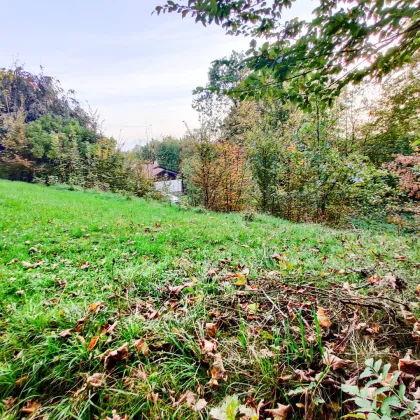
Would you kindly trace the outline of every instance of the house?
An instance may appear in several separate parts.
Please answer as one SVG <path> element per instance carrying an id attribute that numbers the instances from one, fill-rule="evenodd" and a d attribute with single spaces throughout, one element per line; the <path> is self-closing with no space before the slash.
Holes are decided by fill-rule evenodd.
<path id="1" fill-rule="evenodd" d="M 142 168 L 143 171 L 147 177 L 153 179 L 156 190 L 165 193 L 178 194 L 182 194 L 183 190 L 183 185 L 182 178 L 178 172 L 170 170 L 159 165 L 157 161 L 152 163 L 144 164 Z"/>

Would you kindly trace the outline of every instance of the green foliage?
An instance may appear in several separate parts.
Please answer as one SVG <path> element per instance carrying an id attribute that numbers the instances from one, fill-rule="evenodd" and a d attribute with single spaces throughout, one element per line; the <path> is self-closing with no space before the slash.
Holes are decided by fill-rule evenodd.
<path id="1" fill-rule="evenodd" d="M 4 178 L 31 182 L 35 180 L 49 185 L 60 183 L 67 184 L 72 187 L 97 188 L 114 191 L 122 191 L 138 195 L 144 195 L 151 189 L 150 183 L 138 168 L 139 161 L 129 162 L 125 153 L 118 148 L 115 139 L 103 137 L 97 130 L 97 119 L 95 115 L 88 116 L 71 97 L 65 96 L 55 80 L 42 74 L 37 76 L 24 71 L 20 67 L 13 70 L 2 70 L 2 86 L 0 90 L 0 96 L 4 102 L 0 109 L 0 176 Z"/>
<path id="2" fill-rule="evenodd" d="M 190 0 L 187 5 L 171 1 L 156 8 L 157 13 L 179 13 L 184 17 L 189 15 L 205 26 L 213 22 L 225 28 L 228 33 L 234 35 L 250 35 L 256 38 L 251 42 L 247 65 L 250 71 L 248 76 L 237 86 L 229 90 L 232 95 L 241 99 L 252 98 L 257 100 L 264 96 L 288 99 L 304 108 L 313 108 L 315 100 L 321 100 L 322 106 L 327 106 L 344 86 L 358 83 L 368 76 L 379 79 L 409 62 L 419 48 L 420 36 L 420 18 L 418 2 L 413 0 L 394 1 L 389 3 L 377 0 L 369 0 L 362 3 L 356 0 L 348 1 L 344 9 L 338 0 L 328 1 L 324 0 L 313 10 L 314 18 L 310 22 L 294 19 L 284 22 L 281 18 L 283 10 L 293 6 L 293 1 L 275 0 L 271 3 L 254 0 Z M 257 38 L 269 39 L 261 45 L 257 45 Z"/>
<path id="3" fill-rule="evenodd" d="M 10 69 L 0 68 L 0 114 L 15 114 L 21 109 L 25 116 L 25 122 L 29 122 L 34 121 L 43 116 L 49 114 L 66 119 L 71 118 L 77 119 L 82 126 L 96 130 L 97 128 L 97 120 L 92 119 L 92 116 L 82 109 L 79 103 L 74 96 L 74 91 L 64 91 L 58 81 L 52 77 L 44 75 L 42 71 L 38 76 L 24 70 L 22 66 L 16 65 Z"/>
<path id="4" fill-rule="evenodd" d="M 208 72 L 208 82 L 205 88 L 199 87 L 193 92 L 195 96 L 192 103 L 193 108 L 201 114 L 201 117 L 223 119 L 224 114 L 231 106 L 237 106 L 239 101 L 233 97 L 231 98 L 225 94 L 239 84 L 245 73 L 244 54 L 233 51 L 230 57 L 225 57 L 212 62 Z"/>
<path id="5" fill-rule="evenodd" d="M 159 141 L 156 151 L 156 157 L 159 165 L 167 169 L 178 172 L 180 170 L 181 156 L 181 141 L 169 136 Z"/>
<path id="6" fill-rule="evenodd" d="M 375 420 L 386 420 L 407 418 L 415 415 L 415 408 L 419 402 L 415 399 L 408 399 L 405 394 L 407 389 L 405 385 L 402 381 L 398 386 L 398 379 L 401 373 L 400 371 L 390 372 L 391 367 L 391 363 L 383 364 L 382 360 L 367 359 L 365 362 L 365 369 L 359 376 L 358 380 L 369 379 L 364 386 L 360 388 L 355 385 L 340 385 L 343 392 L 352 396 L 348 401 L 353 401 L 358 408 L 354 412 L 343 417 L 344 418 L 365 418 Z"/>
<path id="7" fill-rule="evenodd" d="M 137 155 L 137 159 L 152 162 L 157 161 L 158 164 L 166 169 L 178 172 L 180 171 L 181 159 L 181 155 L 183 146 L 183 142 L 171 136 L 167 136 L 159 140 L 153 139 L 144 146 L 136 146 L 133 153 Z"/>
<path id="8" fill-rule="evenodd" d="M 267 116 L 263 117 L 249 134 L 248 151 L 254 178 L 258 186 L 260 208 L 264 211 L 295 221 L 318 221 L 339 222 L 350 215 L 379 213 L 385 210 L 387 201 L 393 194 L 391 179 L 387 172 L 374 166 L 368 158 L 357 152 L 349 153 L 343 146 L 338 132 L 337 119 L 334 112 L 324 111 L 318 113 L 304 114 L 293 108 L 286 108 L 284 114 L 286 118 L 275 127 Z"/>
<path id="9" fill-rule="evenodd" d="M 381 88 L 382 93 L 381 97 L 365 110 L 369 113 L 369 120 L 361 125 L 360 129 L 358 146 L 361 152 L 370 158 L 375 164 L 380 165 L 393 159 L 394 154 L 410 155 L 420 140 L 420 72 L 419 57 L 417 57 L 415 65 L 409 66 L 401 74 L 387 79 Z"/>

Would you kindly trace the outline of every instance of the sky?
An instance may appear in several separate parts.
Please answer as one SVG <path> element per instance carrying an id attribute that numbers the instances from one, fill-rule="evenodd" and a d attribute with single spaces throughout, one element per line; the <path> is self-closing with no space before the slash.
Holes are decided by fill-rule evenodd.
<path id="1" fill-rule="evenodd" d="M 185 121 L 191 129 L 198 126 L 198 114 L 191 108 L 193 88 L 206 85 L 208 68 L 213 60 L 230 55 L 233 50 L 240 51 L 248 49 L 250 38 L 226 36 L 222 28 L 214 25 L 205 28 L 191 19 L 183 19 L 177 14 L 161 15 L 151 14 L 156 5 L 164 4 L 164 0 L 79 0 L 65 1 L 43 0 L 5 0 L 1 6 L 2 22 L 0 29 L 0 67 L 10 67 L 16 60 L 29 71 L 38 72 L 43 65 L 45 74 L 57 78 L 65 89 L 74 89 L 81 104 L 98 110 L 105 134 L 116 137 L 128 149 L 137 144 L 143 144 L 152 137 L 157 138 L 167 135 L 182 136 L 185 131 Z M 308 19 L 314 6 L 311 0 L 299 0 L 292 10 L 287 12 L 285 18 L 299 17 Z"/>

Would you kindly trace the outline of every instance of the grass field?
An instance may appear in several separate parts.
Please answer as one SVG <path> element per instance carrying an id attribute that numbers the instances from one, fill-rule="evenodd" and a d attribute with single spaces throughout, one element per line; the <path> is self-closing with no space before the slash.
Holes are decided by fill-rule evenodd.
<path id="1" fill-rule="evenodd" d="M 25 417 L 54 419 L 135 418 L 164 419 L 209 418 L 211 409 L 219 405 L 226 395 L 237 395 L 240 402 L 252 408 L 262 401 L 265 409 L 275 408 L 277 403 L 291 404 L 290 417 L 303 418 L 302 409 L 290 390 L 310 381 L 302 376 L 285 384 L 285 371 L 313 369 L 334 331 L 324 331 L 315 320 L 309 322 L 300 315 L 304 309 L 309 314 L 317 310 L 316 293 L 340 288 L 342 284 L 361 285 L 374 275 L 384 277 L 389 271 L 409 284 L 403 295 L 411 299 L 418 281 L 419 246 L 415 236 L 365 231 L 336 230 L 316 225 L 294 224 L 267 216 L 258 216 L 248 221 L 240 214 L 217 214 L 181 209 L 172 205 L 93 192 L 72 191 L 0 180 L 0 413 L 6 420 Z M 364 341 L 357 349 L 349 343 L 343 354 L 361 364 L 364 355 L 380 349 Z M 340 395 L 325 391 L 325 405 L 336 403 L 330 418 L 338 418 L 345 413 L 340 404 Z M 333 326 L 340 322 L 340 310 L 328 314 Z M 287 305 L 280 306 L 281 297 L 289 293 L 294 295 Z M 399 341 L 401 352 L 413 340 Z M 315 340 L 307 338 L 306 329 L 315 331 Z"/>

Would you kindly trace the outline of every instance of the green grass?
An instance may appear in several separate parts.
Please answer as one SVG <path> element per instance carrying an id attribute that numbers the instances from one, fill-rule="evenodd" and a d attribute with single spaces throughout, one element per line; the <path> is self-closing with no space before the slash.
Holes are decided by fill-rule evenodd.
<path id="1" fill-rule="evenodd" d="M 369 267 L 381 276 L 391 270 L 409 283 L 409 292 L 417 284 L 415 263 L 420 260 L 416 237 L 386 232 L 336 230 L 317 225 L 297 224 L 261 215 L 247 222 L 241 214 L 219 214 L 180 209 L 176 206 L 104 193 L 73 191 L 0 180 L 0 400 L 15 397 L 14 407 L 8 410 L 0 401 L 0 413 L 6 418 L 19 418 L 25 401 L 38 401 L 41 405 L 35 416 L 50 415 L 49 419 L 104 418 L 114 410 L 131 418 L 167 419 L 208 418 L 209 409 L 217 404 L 227 395 L 237 394 L 244 402 L 251 393 L 256 402 L 264 398 L 268 408 L 288 399 L 277 379 L 286 360 L 300 358 L 295 355 L 277 355 L 274 360 L 258 356 L 261 349 L 283 341 L 296 352 L 301 340 L 305 349 L 304 328 L 301 318 L 289 321 L 298 327 L 298 340 L 287 343 L 287 337 L 278 334 L 281 323 L 275 319 L 264 325 L 244 310 L 239 292 L 248 297 L 245 285 L 236 285 L 237 278 L 226 278 L 226 273 L 250 269 L 246 285 L 259 287 L 271 271 L 276 270 L 276 291 L 281 296 L 283 285 L 304 285 L 309 282 L 326 288 L 338 282 L 360 283 L 366 281 L 357 270 L 348 274 L 343 271 Z M 227 375 L 217 388 L 209 386 L 211 362 L 201 351 L 200 340 L 206 338 L 205 322 L 217 322 L 217 352 L 222 355 Z M 97 356 L 109 349 L 115 349 L 129 342 L 129 356 L 111 369 L 105 369 L 104 364 Z M 177 399 L 190 389 L 207 399 L 208 407 L 197 413 L 185 404 L 174 405 L 171 397 Z M 101 327 L 119 321 L 112 336 L 102 335 L 93 351 L 86 350 L 91 337 L 100 335 Z M 86 378 L 95 373 L 105 373 L 106 387 L 88 387 L 75 395 L 86 384 Z M 151 350 L 147 356 L 137 353 L 131 345 L 138 338 L 145 338 Z M 170 295 L 167 286 L 181 285 L 187 282 L 195 283 L 177 295 Z M 97 312 L 89 311 L 89 304 L 103 301 L 103 307 Z M 148 319 L 149 307 L 158 310 L 160 314 L 156 319 Z M 78 332 L 74 331 L 77 321 L 90 314 Z M 319 347 L 316 342 L 306 348 L 305 356 Z M 63 338 L 58 334 L 66 329 L 73 329 L 69 337 Z M 39 266 L 25 267 L 22 262 L 33 264 L 42 261 Z M 394 258 L 395 254 L 406 256 L 402 262 Z M 217 275 L 207 274 L 217 268 Z M 258 321 L 259 333 L 254 334 Z"/>

